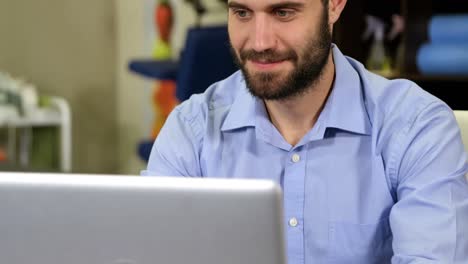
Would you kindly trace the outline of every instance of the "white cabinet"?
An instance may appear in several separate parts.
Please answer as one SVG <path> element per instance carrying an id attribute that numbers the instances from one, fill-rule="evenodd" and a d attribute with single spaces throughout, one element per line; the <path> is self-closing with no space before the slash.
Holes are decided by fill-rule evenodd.
<path id="1" fill-rule="evenodd" d="M 7 145 L 8 158 L 20 156 L 18 162 L 15 158 L 9 161 L 14 163 L 19 162 L 22 167 L 27 167 L 29 163 L 29 156 L 31 145 L 33 139 L 32 134 L 32 127 L 57 126 L 60 130 L 60 169 L 64 172 L 71 172 L 72 166 L 72 149 L 71 142 L 72 138 L 71 125 L 71 111 L 68 103 L 65 99 L 58 97 L 51 97 L 50 107 L 40 108 L 24 116 L 18 114 L 14 107 L 0 106 L 0 127 L 8 128 Z M 15 152 L 19 149 L 19 155 Z M 16 145 L 19 141 L 19 146 Z"/>

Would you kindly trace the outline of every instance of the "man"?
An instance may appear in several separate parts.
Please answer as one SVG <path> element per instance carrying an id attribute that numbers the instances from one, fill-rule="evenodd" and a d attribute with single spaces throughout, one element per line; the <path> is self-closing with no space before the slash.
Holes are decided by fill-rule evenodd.
<path id="1" fill-rule="evenodd" d="M 466 157 L 458 128 L 451 109 L 445 104 L 407 80 L 390 81 L 366 71 L 360 63 L 343 55 L 331 42 L 332 30 L 346 4 L 346 0 L 229 0 L 229 32 L 233 53 L 241 71 L 212 86 L 202 95 L 195 95 L 172 112 L 154 145 L 145 175 L 171 175 L 209 177 L 265 178 L 277 181 L 283 186 L 289 263 L 468 263 L 468 185 L 464 177 L 467 170 Z"/>

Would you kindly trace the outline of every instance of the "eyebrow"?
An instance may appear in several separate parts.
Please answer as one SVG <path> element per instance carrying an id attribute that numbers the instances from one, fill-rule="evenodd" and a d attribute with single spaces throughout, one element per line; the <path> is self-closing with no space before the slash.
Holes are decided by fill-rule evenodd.
<path id="1" fill-rule="evenodd" d="M 284 2 L 273 4 L 269 6 L 269 9 L 273 10 L 277 9 L 286 8 L 293 8 L 297 9 L 302 8 L 304 7 L 304 3 L 297 2 L 291 1 L 287 1 L 285 2 Z"/>
<path id="2" fill-rule="evenodd" d="M 297 9 L 302 8 L 304 7 L 304 3 L 297 2 L 291 1 L 284 1 L 286 2 L 282 2 L 270 5 L 268 7 L 269 10 L 281 9 L 282 8 L 295 8 Z M 228 4 L 228 8 L 241 9 L 247 9 L 251 10 L 245 5 L 234 1 L 230 1 Z"/>
<path id="3" fill-rule="evenodd" d="M 231 2 L 228 2 L 228 8 L 232 9 L 230 8 L 244 9 L 248 9 L 246 5 L 233 1 L 229 1 Z"/>

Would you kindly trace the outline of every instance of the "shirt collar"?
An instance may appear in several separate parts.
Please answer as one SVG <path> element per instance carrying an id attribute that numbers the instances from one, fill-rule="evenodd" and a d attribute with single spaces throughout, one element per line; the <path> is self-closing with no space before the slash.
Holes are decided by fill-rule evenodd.
<path id="1" fill-rule="evenodd" d="M 233 80 L 233 89 L 237 86 L 239 91 L 235 98 L 230 110 L 221 128 L 221 131 L 233 130 L 245 127 L 252 127 L 256 125 L 255 119 L 256 113 L 257 103 L 263 103 L 252 95 L 251 95 L 246 86 L 244 78 L 240 70 L 235 76 Z"/>
<path id="2" fill-rule="evenodd" d="M 332 47 L 335 66 L 335 79 L 332 90 L 323 110 L 317 122 L 322 128 L 336 128 L 356 133 L 369 135 L 371 131 L 371 125 L 367 113 L 359 74 L 352 66 L 334 43 Z M 259 121 L 269 120 L 266 111 L 259 111 L 265 107 L 263 101 L 256 98 L 250 94 L 240 71 L 236 76 L 233 81 L 234 86 L 240 86 L 239 92 L 234 101 L 224 123 L 221 128 L 222 132 L 250 126 L 255 127 Z"/>
<path id="3" fill-rule="evenodd" d="M 356 69 L 352 66 L 348 60 L 334 44 L 333 46 L 333 54 L 335 66 L 335 78 L 332 90 L 318 121 L 326 128 L 335 128 L 360 134 L 371 135 L 371 125 L 367 111 L 365 99 L 362 87 L 361 78 Z"/>

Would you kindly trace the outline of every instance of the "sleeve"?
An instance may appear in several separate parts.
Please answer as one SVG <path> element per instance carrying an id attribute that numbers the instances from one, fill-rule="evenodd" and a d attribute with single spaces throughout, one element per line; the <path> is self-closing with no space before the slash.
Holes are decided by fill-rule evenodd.
<path id="1" fill-rule="evenodd" d="M 452 110 L 443 103 L 433 103 L 420 112 L 400 133 L 396 148 L 400 153 L 394 153 L 397 201 L 390 212 L 390 223 L 393 235 L 393 245 L 394 255 L 392 259 L 392 264 L 440 263 L 450 263 L 457 264 L 468 263 L 468 186 L 465 176 L 467 169 L 466 155 L 457 123 Z"/>
<path id="2" fill-rule="evenodd" d="M 196 177 L 202 175 L 199 164 L 199 155 L 202 137 L 201 126 L 197 116 L 189 117 L 185 117 L 178 107 L 171 112 L 154 143 L 149 159 L 147 169 L 140 174 L 144 176 L 185 176 Z"/>

